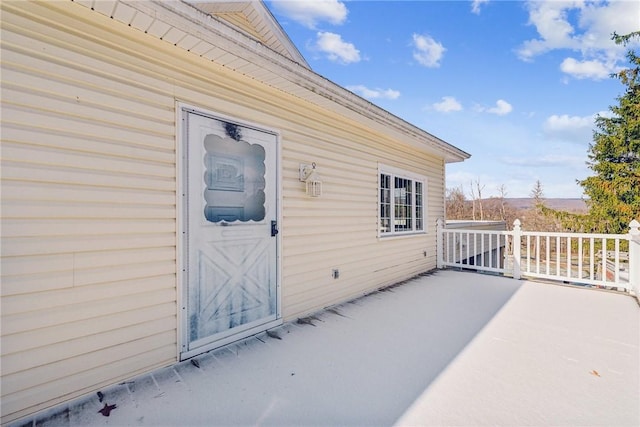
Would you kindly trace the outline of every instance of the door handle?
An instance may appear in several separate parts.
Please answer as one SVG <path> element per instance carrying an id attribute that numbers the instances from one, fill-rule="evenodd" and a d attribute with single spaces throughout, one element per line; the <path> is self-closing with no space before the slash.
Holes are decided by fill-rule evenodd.
<path id="1" fill-rule="evenodd" d="M 272 237 L 276 236 L 279 232 L 278 228 L 277 227 L 277 221 L 273 220 L 271 222 L 271 235 Z"/>

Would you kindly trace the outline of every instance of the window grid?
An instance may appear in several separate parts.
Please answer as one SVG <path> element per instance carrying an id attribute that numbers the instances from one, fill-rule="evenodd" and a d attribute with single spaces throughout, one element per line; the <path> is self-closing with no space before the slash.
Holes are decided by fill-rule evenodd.
<path id="1" fill-rule="evenodd" d="M 386 233 L 391 231 L 391 220 L 392 222 L 391 213 L 391 176 L 386 174 L 380 174 L 380 228 L 381 232 Z"/>

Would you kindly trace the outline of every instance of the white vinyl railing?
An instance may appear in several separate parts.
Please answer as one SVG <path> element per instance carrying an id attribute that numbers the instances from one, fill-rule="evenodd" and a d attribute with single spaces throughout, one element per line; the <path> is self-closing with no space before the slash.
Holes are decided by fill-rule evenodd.
<path id="1" fill-rule="evenodd" d="M 512 232 L 499 230 L 486 230 L 448 229 L 440 229 L 439 235 L 443 237 L 443 266 L 456 266 L 474 270 L 478 270 L 499 273 L 508 273 L 509 271 L 505 263 L 506 248 L 511 247 L 513 239 Z"/>
<path id="2" fill-rule="evenodd" d="M 512 231 L 483 230 L 471 229 L 445 228 L 443 220 L 438 220 L 438 268 L 452 267 L 497 273 L 511 276 L 515 278 L 528 277 L 559 281 L 569 283 L 612 288 L 640 295 L 640 224 L 635 220 L 631 222 L 628 234 L 601 234 L 522 231 L 520 221 L 515 219 Z"/>

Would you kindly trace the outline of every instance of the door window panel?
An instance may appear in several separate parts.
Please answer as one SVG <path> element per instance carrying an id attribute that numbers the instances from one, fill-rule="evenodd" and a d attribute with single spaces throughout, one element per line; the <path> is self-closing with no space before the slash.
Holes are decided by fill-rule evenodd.
<path id="1" fill-rule="evenodd" d="M 215 135 L 207 135 L 204 141 L 205 153 L 204 163 L 205 169 L 204 179 L 205 183 L 204 197 L 205 201 L 204 214 L 207 221 L 215 223 L 242 221 L 262 221 L 265 217 L 265 152 L 262 146 Z"/>

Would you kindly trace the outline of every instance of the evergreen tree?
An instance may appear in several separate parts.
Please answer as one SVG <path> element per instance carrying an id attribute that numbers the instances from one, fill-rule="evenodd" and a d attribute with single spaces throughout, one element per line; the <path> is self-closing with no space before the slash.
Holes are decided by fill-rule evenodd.
<path id="1" fill-rule="evenodd" d="M 530 193 L 530 196 L 533 200 L 535 209 L 539 209 L 543 204 L 544 206 L 544 195 L 542 183 L 541 184 L 540 180 L 536 180 L 536 182 Z"/>
<path id="2" fill-rule="evenodd" d="M 627 57 L 631 66 L 610 76 L 620 80 L 626 87 L 624 93 L 617 98 L 619 105 L 610 107 L 611 117 L 601 116 L 596 117 L 593 142 L 589 147 L 589 167 L 596 174 L 579 182 L 588 198 L 589 213 L 586 218 L 588 222 L 586 228 L 594 232 L 613 233 L 625 233 L 631 220 L 640 218 L 640 59 L 633 50 L 628 50 Z M 636 38 L 640 40 L 640 30 L 623 36 L 614 33 L 612 38 L 616 44 L 626 46 Z"/>

